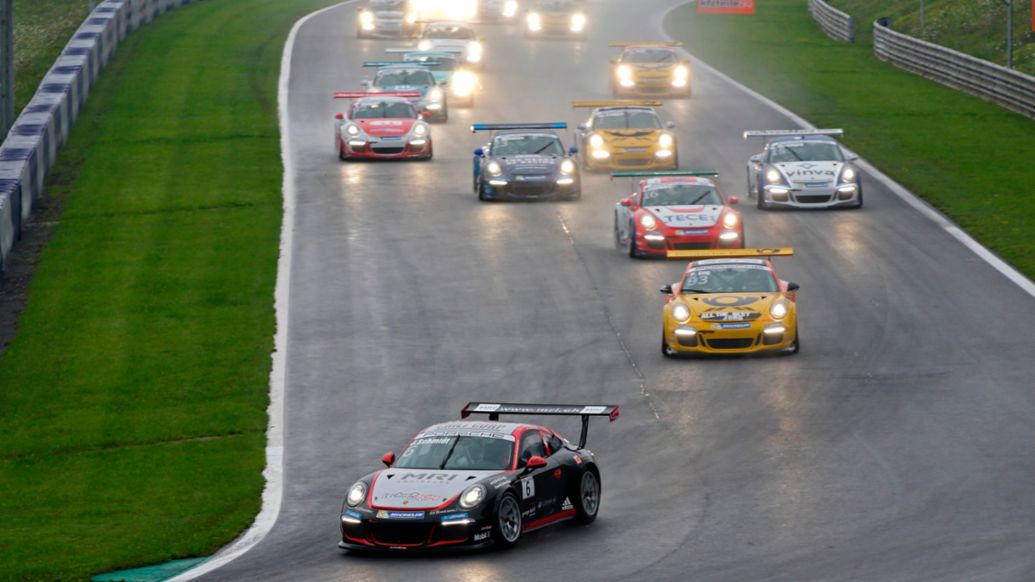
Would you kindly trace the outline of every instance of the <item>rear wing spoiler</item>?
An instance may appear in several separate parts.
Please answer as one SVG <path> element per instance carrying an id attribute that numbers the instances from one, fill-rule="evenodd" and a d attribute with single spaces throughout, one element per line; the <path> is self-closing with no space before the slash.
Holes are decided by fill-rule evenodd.
<path id="1" fill-rule="evenodd" d="M 620 416 L 620 410 L 618 405 L 582 405 L 554 404 L 500 403 L 470 402 L 461 409 L 461 418 L 466 418 L 472 414 L 487 414 L 490 420 L 499 420 L 500 414 L 515 415 L 558 416 L 580 416 L 582 421 L 582 427 L 578 448 L 584 448 L 587 438 L 589 420 L 591 416 L 607 416 L 612 423 Z"/>
<path id="2" fill-rule="evenodd" d="M 406 98 L 418 98 L 422 95 L 418 92 L 337 92 L 333 95 L 335 99 L 358 99 L 367 97 L 392 96 Z"/>
<path id="3" fill-rule="evenodd" d="M 363 67 L 374 68 L 379 68 L 393 66 L 405 65 L 413 67 L 438 67 L 441 63 L 437 61 L 429 61 L 416 62 L 412 61 L 364 61 L 362 64 Z"/>
<path id="4" fill-rule="evenodd" d="M 743 132 L 743 139 L 754 138 L 763 138 L 818 135 L 837 136 L 843 135 L 843 130 L 839 128 L 834 129 L 809 129 L 787 130 L 755 130 Z"/>
<path id="5" fill-rule="evenodd" d="M 666 257 L 669 259 L 680 259 L 693 260 L 717 258 L 767 258 L 781 256 L 793 256 L 794 249 L 790 247 L 782 247 L 780 248 L 764 248 L 730 249 L 692 250 L 668 250 Z"/>
<path id="6" fill-rule="evenodd" d="M 661 171 L 634 171 L 616 170 L 611 172 L 611 178 L 651 178 L 674 177 L 719 177 L 718 171 L 713 169 L 702 169 L 700 170 L 683 170 Z"/>
<path id="7" fill-rule="evenodd" d="M 662 100 L 612 100 L 608 101 L 572 101 L 572 108 L 588 108 L 611 107 L 620 107 L 624 106 L 639 107 L 658 107 L 663 105 Z"/>
<path id="8" fill-rule="evenodd" d="M 567 122 L 551 122 L 549 123 L 513 123 L 491 124 L 472 124 L 470 127 L 472 133 L 483 131 L 494 131 L 518 129 L 567 129 Z"/>
<path id="9" fill-rule="evenodd" d="M 621 48 L 633 46 L 642 47 L 682 47 L 683 43 L 679 41 L 669 41 L 667 42 L 609 42 L 607 46 Z"/>

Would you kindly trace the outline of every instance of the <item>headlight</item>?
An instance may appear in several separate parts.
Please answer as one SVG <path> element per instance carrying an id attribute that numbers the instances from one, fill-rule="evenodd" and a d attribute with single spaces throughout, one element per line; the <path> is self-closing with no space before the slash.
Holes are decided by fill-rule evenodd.
<path id="1" fill-rule="evenodd" d="M 673 137 L 669 134 L 663 134 L 659 138 L 659 144 L 661 148 L 667 149 L 671 148 L 674 142 Z"/>
<path id="2" fill-rule="evenodd" d="M 472 73 L 466 70 L 462 70 L 456 72 L 453 76 L 451 82 L 451 89 L 455 96 L 462 97 L 466 97 L 473 93 L 477 82 L 477 77 Z"/>
<path id="3" fill-rule="evenodd" d="M 677 322 L 684 323 L 689 320 L 691 313 L 688 307 L 684 304 L 680 303 L 673 304 L 671 311 L 672 316 Z"/>
<path id="4" fill-rule="evenodd" d="M 433 45 L 431 40 L 427 39 L 422 39 L 418 44 L 418 50 L 423 51 L 429 51 Z"/>
<path id="5" fill-rule="evenodd" d="M 842 180 L 847 182 L 851 182 L 855 180 L 856 176 L 856 172 L 850 167 L 845 167 L 842 173 Z"/>
<path id="6" fill-rule="evenodd" d="M 467 46 L 467 60 L 470 62 L 478 62 L 482 59 L 483 48 L 480 42 L 476 41 L 470 41 Z"/>
<path id="7" fill-rule="evenodd" d="M 434 87 L 429 90 L 428 95 L 428 99 L 431 101 L 441 101 L 443 97 L 443 93 L 440 87 Z"/>
<path id="8" fill-rule="evenodd" d="M 418 137 L 423 137 L 428 133 L 427 126 L 423 124 L 415 124 L 413 130 L 413 134 Z"/>
<path id="9" fill-rule="evenodd" d="M 775 319 L 781 319 L 787 315 L 788 311 L 788 307 L 786 302 L 782 300 L 778 300 L 773 302 L 770 308 L 770 312 L 771 316 Z"/>
<path id="10" fill-rule="evenodd" d="M 494 161 L 490 161 L 487 165 L 486 169 L 490 175 L 494 176 L 498 176 L 502 174 L 502 169 L 498 162 Z"/>
<path id="11" fill-rule="evenodd" d="M 362 11 L 359 15 L 360 21 L 363 26 L 373 26 L 375 17 L 373 13 L 369 11 Z"/>
<path id="12" fill-rule="evenodd" d="M 781 173 L 775 169 L 769 169 L 766 173 L 766 179 L 768 183 L 773 184 L 777 184 L 783 181 Z"/>
<path id="13" fill-rule="evenodd" d="M 723 226 L 730 229 L 735 228 L 738 222 L 738 218 L 737 215 L 731 212 L 727 212 L 723 217 Z"/>
<path id="14" fill-rule="evenodd" d="M 414 12 L 408 12 L 405 17 L 406 22 L 409 24 L 413 24 L 416 22 L 417 18 L 417 14 Z"/>
<path id="15" fill-rule="evenodd" d="M 532 12 L 527 15 L 527 25 L 529 29 L 533 31 L 537 31 L 541 30 L 542 26 L 541 16 L 537 12 Z"/>
<path id="16" fill-rule="evenodd" d="M 560 171 L 565 174 L 572 174 L 576 168 L 574 162 L 568 159 L 566 159 L 561 162 L 560 167 Z"/>
<path id="17" fill-rule="evenodd" d="M 366 484 L 362 482 L 357 482 L 350 488 L 346 498 L 346 502 L 349 506 L 354 507 L 360 504 L 365 499 L 367 488 Z"/>
<path id="18" fill-rule="evenodd" d="M 645 214 L 641 215 L 640 221 L 641 225 L 648 230 L 653 229 L 657 226 L 657 222 L 654 217 L 650 214 Z"/>
<path id="19" fill-rule="evenodd" d="M 617 69 L 617 73 L 618 77 L 622 80 L 627 80 L 631 78 L 633 72 L 631 67 L 626 64 L 621 64 Z"/>
<path id="20" fill-rule="evenodd" d="M 506 0 L 503 7 L 502 13 L 505 18 L 511 18 L 515 16 L 518 10 L 518 5 L 517 0 Z"/>
<path id="21" fill-rule="evenodd" d="M 475 507 L 483 501 L 486 495 L 486 490 L 484 486 L 480 484 L 476 484 L 467 489 L 460 497 L 459 506 L 465 509 L 470 509 Z"/>
<path id="22" fill-rule="evenodd" d="M 594 148 L 602 148 L 604 145 L 604 140 L 601 136 L 597 134 L 593 134 L 589 140 L 590 146 Z"/>
<path id="23" fill-rule="evenodd" d="M 686 79 L 689 74 L 689 70 L 687 66 L 683 65 L 678 65 L 674 70 L 674 77 L 678 79 Z"/>
<path id="24" fill-rule="evenodd" d="M 584 27 L 586 23 L 586 18 L 584 14 L 580 13 L 577 13 L 571 16 L 571 29 L 576 32 L 581 31 Z"/>
<path id="25" fill-rule="evenodd" d="M 361 134 L 360 130 L 358 126 L 353 124 L 348 124 L 345 129 L 346 133 L 350 136 L 357 136 Z"/>

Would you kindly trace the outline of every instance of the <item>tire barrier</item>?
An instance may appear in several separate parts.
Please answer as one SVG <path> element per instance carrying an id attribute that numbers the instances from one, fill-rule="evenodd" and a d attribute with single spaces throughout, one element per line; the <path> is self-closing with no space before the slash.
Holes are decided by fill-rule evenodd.
<path id="1" fill-rule="evenodd" d="M 100 73 L 126 35 L 169 10 L 191 2 L 191 0 L 103 0 L 86 18 L 67 43 L 64 49 L 40 84 L 33 98 L 21 112 L 0 148 L 0 274 L 6 265 L 9 253 L 20 235 L 23 223 L 30 215 L 41 196 L 46 173 L 55 163 L 58 149 L 67 141 L 71 127 L 74 123 Z"/>

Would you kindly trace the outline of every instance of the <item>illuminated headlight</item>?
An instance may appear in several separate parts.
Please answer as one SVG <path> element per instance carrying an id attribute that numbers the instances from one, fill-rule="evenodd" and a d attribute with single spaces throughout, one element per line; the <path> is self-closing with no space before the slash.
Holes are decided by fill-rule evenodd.
<path id="1" fill-rule="evenodd" d="M 359 15 L 360 23 L 364 30 L 371 30 L 374 28 L 375 20 L 375 16 L 372 12 L 368 11 L 362 11 Z"/>
<path id="2" fill-rule="evenodd" d="M 842 176 L 842 181 L 847 182 L 853 182 L 856 178 L 856 173 L 853 169 L 849 167 L 845 167 L 842 173 L 841 178 Z"/>
<path id="3" fill-rule="evenodd" d="M 674 79 L 687 79 L 689 75 L 689 68 L 685 65 L 678 65 L 673 71 Z"/>
<path id="4" fill-rule="evenodd" d="M 641 225 L 648 230 L 653 229 L 657 226 L 657 222 L 655 218 L 650 214 L 643 214 L 640 219 Z"/>
<path id="5" fill-rule="evenodd" d="M 496 187 L 500 187 L 505 186 L 508 184 L 507 180 L 501 179 L 491 179 L 489 182 L 490 185 Z"/>
<path id="6" fill-rule="evenodd" d="M 584 29 L 586 22 L 586 18 L 584 14 L 580 13 L 575 13 L 571 18 L 570 28 L 572 32 L 580 32 Z"/>
<path id="7" fill-rule="evenodd" d="M 763 330 L 765 334 L 774 335 L 782 334 L 786 332 L 786 327 L 781 324 L 770 324 L 765 326 L 764 330 Z"/>
<path id="8" fill-rule="evenodd" d="M 775 319 L 781 319 L 788 314 L 788 306 L 786 302 L 782 300 L 778 300 L 773 302 L 770 308 L 770 315 Z"/>
<path id="9" fill-rule="evenodd" d="M 434 102 L 438 102 L 442 101 L 443 97 L 443 92 L 441 88 L 437 87 L 433 87 L 427 92 L 428 100 Z"/>
<path id="10" fill-rule="evenodd" d="M 773 184 L 777 184 L 783 182 L 782 176 L 778 170 L 774 169 L 769 169 L 766 173 L 766 179 L 768 183 Z"/>
<path id="11" fill-rule="evenodd" d="M 341 519 L 342 523 L 355 524 L 361 523 L 361 520 L 353 515 L 351 515 L 357 513 L 348 509 L 348 511 L 341 513 Z"/>
<path id="12" fill-rule="evenodd" d="M 473 63 L 477 63 L 481 61 L 483 53 L 483 47 L 481 43 L 477 41 L 471 41 L 467 46 L 467 61 Z"/>
<path id="13" fill-rule="evenodd" d="M 603 147 L 605 143 L 603 137 L 598 134 L 593 134 L 589 139 L 590 148 L 599 149 Z"/>
<path id="14" fill-rule="evenodd" d="M 663 149 L 656 151 L 655 156 L 660 159 L 667 159 L 673 155 L 672 151 L 667 149 Z"/>
<path id="15" fill-rule="evenodd" d="M 733 241 L 737 239 L 739 235 L 735 232 L 725 232 L 719 235 L 720 240 L 727 241 Z"/>
<path id="16" fill-rule="evenodd" d="M 499 163 L 495 161 L 491 161 L 487 164 L 486 169 L 489 174 L 493 176 L 498 176 L 502 174 L 502 169 Z"/>
<path id="17" fill-rule="evenodd" d="M 839 193 L 846 194 L 851 194 L 855 192 L 858 187 L 854 184 L 843 185 L 838 187 L 837 190 Z"/>
<path id="18" fill-rule="evenodd" d="M 560 178 L 556 181 L 557 185 L 563 186 L 567 186 L 572 184 L 574 183 L 574 179 L 570 177 L 564 177 Z"/>
<path id="19" fill-rule="evenodd" d="M 425 139 L 413 139 L 409 141 L 410 146 L 420 147 L 424 146 L 427 142 L 427 140 Z"/>
<path id="20" fill-rule="evenodd" d="M 413 126 L 413 132 L 414 136 L 419 137 L 423 137 L 427 135 L 428 129 L 426 125 L 418 123 Z"/>
<path id="21" fill-rule="evenodd" d="M 671 311 L 672 317 L 677 321 L 681 323 L 687 322 L 690 318 L 691 313 L 689 308 L 685 304 L 677 303 L 673 305 Z"/>
<path id="22" fill-rule="evenodd" d="M 610 152 L 604 149 L 594 149 L 591 154 L 594 159 L 605 159 L 610 157 Z"/>
<path id="23" fill-rule="evenodd" d="M 472 72 L 461 70 L 453 75 L 451 83 L 451 87 L 453 94 L 459 97 L 467 97 L 473 93 L 477 83 L 477 78 Z"/>
<path id="24" fill-rule="evenodd" d="M 671 83 L 673 87 L 680 88 L 685 87 L 687 84 L 687 79 L 683 78 L 675 78 L 677 79 L 673 79 L 672 83 Z"/>
<path id="25" fill-rule="evenodd" d="M 737 215 L 731 212 L 727 212 L 723 217 L 722 223 L 724 227 L 731 229 L 736 227 L 738 223 L 738 219 Z"/>
<path id="26" fill-rule="evenodd" d="M 518 8 L 518 4 L 517 0 L 506 0 L 503 6 L 502 15 L 506 18 L 513 18 L 517 14 Z"/>
<path id="27" fill-rule="evenodd" d="M 419 42 L 417 46 L 418 50 L 423 51 L 429 51 L 433 46 L 432 41 L 428 39 L 424 39 Z"/>
<path id="28" fill-rule="evenodd" d="M 367 488 L 366 484 L 362 482 L 357 482 L 350 488 L 346 498 L 347 505 L 354 507 L 360 504 L 365 499 Z"/>
<path id="29" fill-rule="evenodd" d="M 632 68 L 626 64 L 621 64 L 617 69 L 617 74 L 620 79 L 624 80 L 632 78 L 633 72 Z"/>
<path id="30" fill-rule="evenodd" d="M 771 194 L 778 195 L 785 195 L 789 193 L 789 190 L 786 188 L 775 187 L 771 187 L 767 189 Z"/>
<path id="31" fill-rule="evenodd" d="M 673 146 L 674 142 L 673 137 L 669 134 L 662 134 L 659 138 L 658 142 L 660 147 L 665 149 L 669 149 Z"/>
<path id="32" fill-rule="evenodd" d="M 527 27 L 530 31 L 537 32 L 542 29 L 542 20 L 540 15 L 536 12 L 532 12 L 527 15 L 526 23 L 527 21 Z"/>
<path id="33" fill-rule="evenodd" d="M 359 136 L 361 132 L 358 126 L 353 124 L 345 126 L 345 131 L 347 135 L 355 137 L 355 136 Z"/>
<path id="34" fill-rule="evenodd" d="M 697 331 L 695 327 L 689 326 L 682 326 L 674 330 L 675 335 L 679 336 L 683 336 L 690 337 L 696 335 Z"/>
<path id="35" fill-rule="evenodd" d="M 566 159 L 561 162 L 560 167 L 561 173 L 566 174 L 571 174 L 575 171 L 576 167 L 573 161 Z"/>
<path id="36" fill-rule="evenodd" d="M 480 484 L 476 484 L 466 490 L 461 496 L 459 502 L 460 507 L 467 509 L 473 508 L 480 504 L 484 499 L 486 495 L 486 490 L 484 486 Z"/>

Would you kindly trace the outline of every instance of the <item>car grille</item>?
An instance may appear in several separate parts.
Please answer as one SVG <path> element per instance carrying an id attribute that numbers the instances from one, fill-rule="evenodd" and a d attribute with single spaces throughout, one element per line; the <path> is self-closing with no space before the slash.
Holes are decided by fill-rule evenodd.
<path id="1" fill-rule="evenodd" d="M 674 250 L 705 250 L 711 248 L 711 242 L 684 242 L 682 243 L 673 243 L 670 247 Z"/>
<path id="2" fill-rule="evenodd" d="M 729 338 L 723 339 L 715 338 L 711 338 L 706 340 L 709 347 L 713 349 L 731 349 L 744 349 L 752 346 L 755 342 L 755 338 Z"/>
<path id="3" fill-rule="evenodd" d="M 375 153 L 380 154 L 389 155 L 394 154 L 398 154 L 402 153 L 406 148 L 402 146 L 394 147 L 381 147 L 375 146 L 372 148 Z"/>
<path id="4" fill-rule="evenodd" d="M 829 194 L 824 194 L 822 195 L 799 195 L 795 196 L 795 200 L 800 203 L 806 204 L 817 203 L 825 203 L 830 201 L 831 197 Z"/>
<path id="5" fill-rule="evenodd" d="M 374 541 L 382 545 L 405 545 L 410 546 L 427 544 L 436 524 L 428 523 L 400 523 L 368 522 L 367 527 Z"/>

